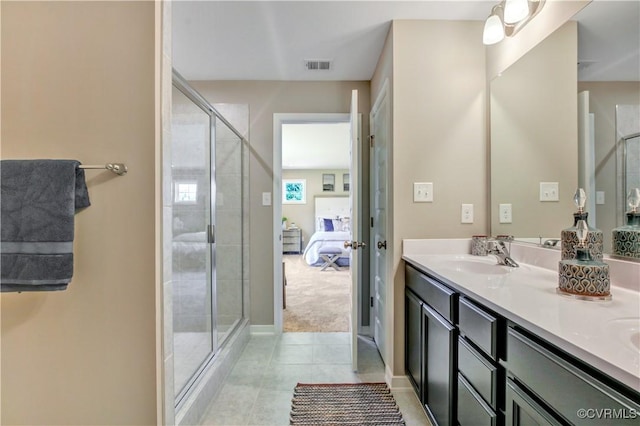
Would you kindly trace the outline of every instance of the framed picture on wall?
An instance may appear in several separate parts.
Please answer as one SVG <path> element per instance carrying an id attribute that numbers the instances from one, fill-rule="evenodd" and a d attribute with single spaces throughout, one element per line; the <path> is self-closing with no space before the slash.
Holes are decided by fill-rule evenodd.
<path id="1" fill-rule="evenodd" d="M 335 174 L 323 174 L 322 177 L 323 191 L 327 191 L 331 192 L 335 191 Z"/>
<path id="2" fill-rule="evenodd" d="M 344 175 L 343 173 L 343 191 L 345 192 L 349 192 L 350 188 L 350 175 L 349 173 L 345 173 Z"/>
<path id="3" fill-rule="evenodd" d="M 306 204 L 306 179 L 283 179 L 282 184 L 282 204 Z"/>

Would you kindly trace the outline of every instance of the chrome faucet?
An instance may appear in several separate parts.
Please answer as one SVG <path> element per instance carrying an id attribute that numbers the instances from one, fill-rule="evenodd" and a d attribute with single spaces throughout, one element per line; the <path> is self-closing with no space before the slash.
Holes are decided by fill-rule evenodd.
<path id="1" fill-rule="evenodd" d="M 489 253 L 495 256 L 498 260 L 498 264 L 507 266 L 512 267 L 519 267 L 519 264 L 515 260 L 511 258 L 509 249 L 505 243 L 511 243 L 513 240 L 513 236 L 499 235 L 494 239 L 490 240 L 490 246 Z"/>
<path id="2" fill-rule="evenodd" d="M 560 242 L 560 240 L 559 239 L 551 238 L 553 239 L 549 239 L 545 240 L 543 244 L 541 244 L 545 247 L 553 247 L 557 246 Z"/>

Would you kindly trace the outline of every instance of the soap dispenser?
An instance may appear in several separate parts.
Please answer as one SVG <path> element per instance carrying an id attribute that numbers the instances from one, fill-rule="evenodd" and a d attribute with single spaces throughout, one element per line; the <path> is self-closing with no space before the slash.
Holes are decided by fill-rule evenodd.
<path id="1" fill-rule="evenodd" d="M 561 295 L 565 295 L 585 300 L 611 300 L 610 288 L 609 265 L 599 260 L 594 260 L 587 246 L 590 232 L 586 221 L 581 219 L 577 222 L 576 229 L 578 243 L 575 248 L 576 252 L 576 257 L 572 259 L 567 259 L 559 261 L 559 286 L 556 291 Z"/>
<path id="2" fill-rule="evenodd" d="M 575 259 L 577 255 L 576 248 L 578 244 L 577 229 L 577 225 L 580 220 L 584 221 L 589 232 L 585 244 L 585 248 L 589 251 L 591 258 L 600 261 L 603 259 L 603 235 L 602 231 L 589 226 L 587 222 L 588 212 L 584 211 L 584 207 L 587 199 L 585 191 L 579 187 L 574 195 L 574 202 L 577 207 L 577 211 L 574 215 L 574 223 L 572 227 L 562 230 L 561 235 L 561 251 L 562 259 Z"/>
<path id="3" fill-rule="evenodd" d="M 640 258 L 640 188 L 635 188 L 628 193 L 627 200 L 630 210 L 627 214 L 627 225 L 613 229 L 612 233 L 613 241 L 613 254 L 616 255 L 636 258 Z"/>

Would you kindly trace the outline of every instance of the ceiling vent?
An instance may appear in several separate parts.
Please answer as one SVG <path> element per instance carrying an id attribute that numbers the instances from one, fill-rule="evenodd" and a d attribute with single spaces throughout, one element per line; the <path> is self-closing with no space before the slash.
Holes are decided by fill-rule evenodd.
<path id="1" fill-rule="evenodd" d="M 329 60 L 306 60 L 304 61 L 305 67 L 306 69 L 312 71 L 327 71 L 331 69 L 331 61 Z"/>

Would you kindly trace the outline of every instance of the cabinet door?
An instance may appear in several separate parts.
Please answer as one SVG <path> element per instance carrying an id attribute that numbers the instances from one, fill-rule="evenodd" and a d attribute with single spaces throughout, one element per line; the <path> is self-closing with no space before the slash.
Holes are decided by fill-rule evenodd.
<path id="1" fill-rule="evenodd" d="M 507 382 L 506 401 L 506 426 L 559 426 L 562 424 L 555 420 L 543 407 L 538 404 L 523 390 L 514 382 L 509 378 Z"/>
<path id="2" fill-rule="evenodd" d="M 422 390 L 423 358 L 422 315 L 422 302 L 409 290 L 405 290 L 405 367 L 408 375 L 415 389 L 420 400 L 423 400 Z"/>
<path id="3" fill-rule="evenodd" d="M 456 366 L 457 353 L 456 349 L 457 339 L 456 328 L 425 303 L 423 307 L 423 322 L 425 330 L 425 350 L 426 354 L 424 384 L 424 397 L 423 402 L 426 406 L 428 412 L 438 426 L 456 425 L 455 413 L 457 408 L 456 403 Z"/>

